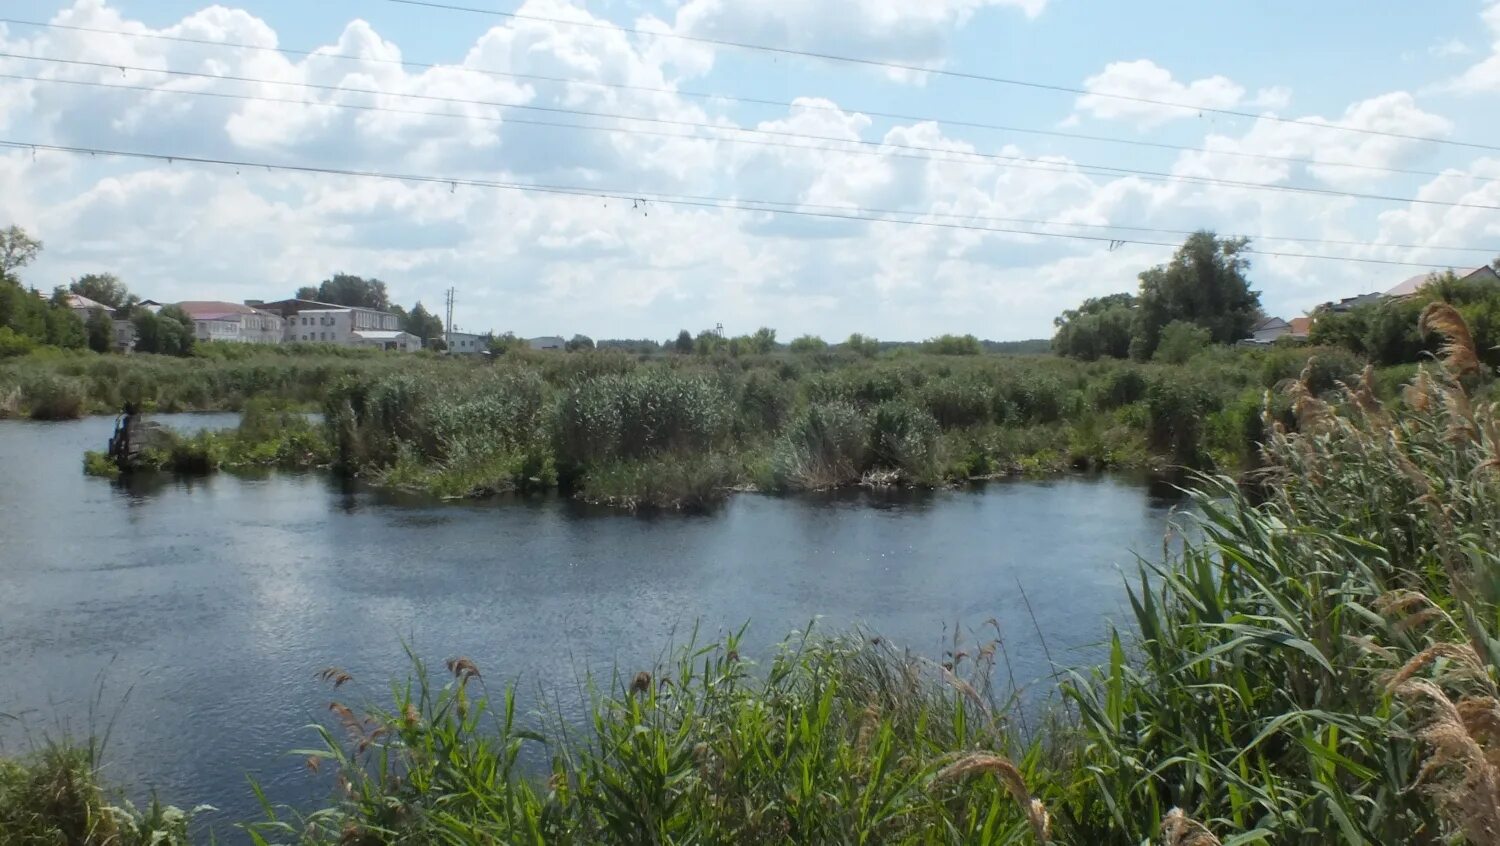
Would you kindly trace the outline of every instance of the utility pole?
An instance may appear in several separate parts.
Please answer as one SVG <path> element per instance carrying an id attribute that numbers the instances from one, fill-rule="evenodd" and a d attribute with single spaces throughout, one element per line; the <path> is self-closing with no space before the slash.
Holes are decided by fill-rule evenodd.
<path id="1" fill-rule="evenodd" d="M 456 288 L 450 287 L 446 293 L 446 312 L 444 324 L 444 338 L 446 350 L 451 354 L 452 348 L 452 342 L 451 337 L 453 321 L 453 314 L 456 292 Z"/>

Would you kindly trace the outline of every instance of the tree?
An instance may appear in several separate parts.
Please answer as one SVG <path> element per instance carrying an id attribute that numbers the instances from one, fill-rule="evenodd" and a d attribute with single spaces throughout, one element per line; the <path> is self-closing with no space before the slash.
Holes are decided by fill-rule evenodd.
<path id="1" fill-rule="evenodd" d="M 316 296 L 302 296 L 312 290 L 306 287 L 298 289 L 298 298 L 348 306 L 368 308 L 387 311 L 391 306 L 385 283 L 377 279 L 365 279 L 359 276 L 342 273 L 338 273 L 329 279 L 323 281 L 315 292 Z"/>
<path id="2" fill-rule="evenodd" d="M 925 352 L 940 355 L 978 355 L 982 353 L 982 348 L 977 338 L 971 334 L 960 336 L 949 334 L 926 340 L 922 346 Z"/>
<path id="3" fill-rule="evenodd" d="M 73 293 L 98 302 L 112 309 L 126 308 L 137 302 L 138 298 L 131 294 L 119 278 L 111 273 L 84 274 L 69 284 L 69 290 Z"/>
<path id="4" fill-rule="evenodd" d="M 424 347 L 430 341 L 443 339 L 444 327 L 441 318 L 427 311 L 419 300 L 408 313 L 397 309 L 399 324 L 403 330 L 424 340 Z"/>
<path id="5" fill-rule="evenodd" d="M 1168 324 L 1162 329 L 1159 343 L 1152 358 L 1171 364 L 1184 364 L 1211 344 L 1211 336 L 1207 328 L 1186 321 L 1178 320 Z"/>
<path id="6" fill-rule="evenodd" d="M 317 300 L 319 297 L 319 288 L 312 286 L 302 286 L 297 289 L 295 296 L 296 299 L 305 300 Z"/>
<path id="7" fill-rule="evenodd" d="M 566 351 L 590 350 L 595 349 L 595 344 L 593 340 L 585 335 L 579 334 L 575 334 L 572 339 L 566 342 L 565 347 Z"/>
<path id="8" fill-rule="evenodd" d="M 88 347 L 97 353 L 105 353 L 110 351 L 114 344 L 114 327 L 113 322 L 108 313 L 102 309 L 93 309 L 85 323 Z"/>
<path id="9" fill-rule="evenodd" d="M 488 342 L 488 348 L 492 354 L 501 355 L 511 351 L 524 349 L 528 346 L 526 341 L 517 337 L 514 333 L 509 331 L 497 336 L 491 335 Z"/>
<path id="10" fill-rule="evenodd" d="M 692 336 L 686 329 L 682 329 L 678 334 L 672 346 L 675 352 L 683 354 L 691 354 L 694 350 L 694 341 Z"/>
<path id="11" fill-rule="evenodd" d="M 722 336 L 712 329 L 704 329 L 693 339 L 692 350 L 700 355 L 709 355 L 722 349 L 727 349 L 727 341 Z"/>
<path id="12" fill-rule="evenodd" d="M 54 302 L 46 311 L 45 319 L 44 343 L 66 349 L 81 349 L 87 346 L 88 338 L 83 321 L 70 309 Z"/>
<path id="13" fill-rule="evenodd" d="M 843 344 L 843 348 L 858 355 L 868 358 L 877 355 L 880 349 L 879 341 L 872 337 L 868 337 L 858 333 L 852 333 Z"/>
<path id="14" fill-rule="evenodd" d="M 1261 313 L 1258 293 L 1250 289 L 1245 273 L 1250 264 L 1246 255 L 1249 242 L 1244 238 L 1220 238 L 1208 231 L 1200 231 L 1190 236 L 1168 264 L 1154 267 L 1140 274 L 1140 289 L 1131 355 L 1139 359 L 1150 359 L 1160 342 L 1162 329 L 1172 321 L 1187 321 L 1208 329 L 1212 342 L 1232 343 L 1248 336 L 1252 325 Z"/>
<path id="15" fill-rule="evenodd" d="M 142 310 L 135 314 L 133 321 L 137 335 L 135 349 L 140 352 L 155 353 L 167 355 L 187 355 L 191 353 L 195 341 L 194 326 L 191 317 L 176 306 L 166 306 L 155 314 Z"/>
<path id="16" fill-rule="evenodd" d="M 42 248 L 42 242 L 29 236 L 23 229 L 13 224 L 0 231 L 0 277 L 14 279 L 15 271 L 31 263 Z"/>
<path id="17" fill-rule="evenodd" d="M 826 351 L 829 345 L 820 338 L 811 334 L 798 337 L 790 342 L 789 349 L 793 354 L 813 354 Z"/>
<path id="18" fill-rule="evenodd" d="M 776 330 L 766 327 L 760 327 L 748 340 L 748 346 L 751 351 L 760 354 L 767 354 L 775 350 L 776 344 Z"/>
<path id="19" fill-rule="evenodd" d="M 1057 330 L 1052 341 L 1052 350 L 1059 355 L 1087 360 L 1093 360 L 1103 357 L 1125 358 L 1129 353 L 1136 316 L 1136 298 L 1128 292 L 1086 299 L 1078 308 L 1067 310 L 1053 320 Z"/>

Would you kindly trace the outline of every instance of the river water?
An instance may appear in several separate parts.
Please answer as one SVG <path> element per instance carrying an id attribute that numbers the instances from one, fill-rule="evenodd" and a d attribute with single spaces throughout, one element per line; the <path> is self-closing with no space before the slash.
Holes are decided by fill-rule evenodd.
<path id="1" fill-rule="evenodd" d="M 174 804 L 212 803 L 216 828 L 256 812 L 247 777 L 260 781 L 273 800 L 298 803 L 327 794 L 287 751 L 317 744 L 307 725 L 324 718 L 330 693 L 313 675 L 334 664 L 357 678 L 338 695 L 348 702 L 384 703 L 389 682 L 408 673 L 404 642 L 435 665 L 454 654 L 472 657 L 490 680 L 517 679 L 523 703 L 549 691 L 576 720 L 580 677 L 647 668 L 696 625 L 707 638 L 749 622 L 747 655 L 764 656 L 773 643 L 814 619 L 827 630 L 861 624 L 917 651 L 937 657 L 956 626 L 970 632 L 993 616 L 1002 628 L 1018 681 L 1042 679 L 1055 663 L 1071 666 L 1096 659 L 1105 620 L 1126 617 L 1122 569 L 1133 567 L 1133 553 L 1158 557 L 1173 501 L 1133 481 L 1104 477 L 1005 482 L 953 491 L 784 498 L 741 494 L 710 515 L 638 517 L 549 498 L 458 503 L 406 499 L 343 484 L 323 474 L 228 475 L 127 486 L 82 475 L 81 452 L 103 447 L 113 422 L 93 418 L 64 423 L 0 422 L 0 716 L 0 753 L 20 751 L 47 734 L 110 731 L 107 775 L 141 795 L 152 789 Z M 164 421 L 184 428 L 233 426 L 233 415 L 179 415 Z"/>

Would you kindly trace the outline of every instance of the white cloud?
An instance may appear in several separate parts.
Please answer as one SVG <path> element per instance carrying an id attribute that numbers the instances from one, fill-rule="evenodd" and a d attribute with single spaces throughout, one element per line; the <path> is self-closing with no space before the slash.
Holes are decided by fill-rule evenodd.
<path id="1" fill-rule="evenodd" d="M 1363 236 L 1419 244 L 1500 242 L 1492 214 L 1397 205 L 1380 217 L 1352 200 L 1083 174 L 1046 147 L 1026 148 L 934 123 L 875 120 L 828 98 L 800 97 L 786 110 L 741 123 L 737 111 L 673 93 L 679 80 L 707 71 L 720 56 L 706 45 L 524 20 L 509 21 L 477 36 L 452 66 L 418 71 L 399 66 L 404 36 L 355 19 L 315 57 L 53 31 L 0 32 L 0 49 L 68 58 L 101 55 L 119 64 L 342 86 L 339 92 L 133 73 L 125 81 L 155 88 L 149 93 L 11 81 L 0 83 L 0 128 L 38 142 L 108 146 L 336 167 L 587 187 L 604 194 L 647 192 L 785 201 L 792 210 L 821 213 L 828 207 L 903 210 L 933 226 L 850 221 L 468 187 L 79 157 L 0 151 L 0 224 L 16 221 L 44 239 L 48 247 L 26 278 L 44 289 L 83 272 L 113 269 L 142 294 L 160 299 L 275 297 L 340 270 L 383 277 L 401 302 L 437 302 L 449 285 L 459 288 L 459 325 L 536 334 L 661 337 L 722 322 L 733 332 L 773 324 L 785 334 L 869 332 L 888 338 L 918 338 L 951 330 L 1001 338 L 1045 335 L 1052 316 L 1084 296 L 1133 288 L 1138 271 L 1168 257 L 1175 234 L 1118 233 L 1124 247 L 1037 235 L 964 230 L 951 224 L 1025 230 L 1021 219 L 1356 239 Z M 1184 152 L 1169 165 L 1175 173 L 1283 184 L 1308 180 L 1354 188 L 1382 177 L 1369 171 L 1297 165 L 1223 153 L 1257 153 L 1397 167 L 1421 153 L 1415 142 L 1258 120 L 1241 131 L 1211 130 L 1202 143 L 1221 154 Z M 882 145 L 839 150 L 539 127 L 534 120 L 615 126 L 609 119 L 530 111 L 515 106 L 579 109 L 829 137 Z M 1254 93 L 1220 75 L 1183 83 L 1144 59 L 1109 65 L 1090 86 L 1206 105 L 1285 110 L 1290 92 L 1274 86 Z M 1366 287 L 1378 268 L 1261 256 L 1254 275 L 1272 311 L 1289 312 Z M 849 15 L 834 28 L 871 48 L 905 27 L 934 46 L 986 4 L 978 0 L 909 4 L 866 0 L 871 20 Z M 1450 132 L 1451 123 L 1394 91 L 1309 120 L 1431 136 Z M 191 15 L 162 33 L 273 46 L 279 34 L 247 12 L 216 6 Z M 680 30 L 689 7 L 721 27 L 738 14 L 804 34 L 833 14 L 827 4 L 725 7 L 689 0 L 672 25 Z M 81 0 L 62 15 L 79 25 L 148 32 L 100 0 Z M 1171 117 L 1143 105 L 1082 98 L 1078 113 L 1151 125 Z M 1445 252 L 1282 244 L 1287 252 L 1325 252 L 1404 260 L 1445 259 Z M 1473 196 L 1494 204 L 1497 188 L 1447 176 L 1421 188 L 1427 197 Z M 913 158 L 912 146 L 1051 162 L 1053 171 L 1008 167 L 1003 160 Z M 546 17 L 603 22 L 564 0 L 532 0 L 524 8 Z M 46 76 L 105 83 L 122 81 L 118 70 L 55 67 Z M 312 100 L 311 106 L 186 96 L 180 89 Z M 577 79 L 566 85 L 496 76 L 481 69 Z M 449 116 L 341 109 L 332 103 L 353 103 Z M 491 101 L 495 106 L 403 98 L 397 93 Z M 939 61 L 941 48 L 902 58 L 897 60 Z M 686 129 L 626 122 L 674 135 Z M 1121 164 L 1104 147 L 1090 159 Z M 655 18 L 638 18 L 633 26 L 667 27 Z M 1049 232 L 1109 233 L 1051 225 Z"/>
<path id="2" fill-rule="evenodd" d="M 1455 37 L 1453 38 L 1440 39 L 1428 46 L 1428 55 L 1437 58 L 1447 58 L 1467 55 L 1473 52 L 1472 48 L 1462 40 Z"/>
<path id="3" fill-rule="evenodd" d="M 1232 108 L 1241 104 L 1246 92 L 1242 86 L 1223 76 L 1217 75 L 1184 83 L 1175 80 L 1170 71 L 1147 59 L 1109 63 L 1100 73 L 1087 78 L 1083 84 L 1089 94 L 1079 96 L 1075 103 L 1075 115 L 1081 113 L 1097 119 L 1131 121 L 1142 127 L 1150 127 L 1178 119 L 1195 116 L 1193 110 L 1106 95 L 1118 95 L 1205 108 Z"/>
<path id="4" fill-rule="evenodd" d="M 1490 52 L 1487 56 L 1444 85 L 1445 89 L 1470 94 L 1500 92 L 1500 2 L 1493 2 L 1482 11 L 1481 17 L 1490 35 Z"/>
<path id="5" fill-rule="evenodd" d="M 991 7 L 1009 7 L 1032 19 L 1041 14 L 1049 0 L 755 0 L 687 0 L 676 12 L 674 30 L 682 34 L 742 42 L 783 45 L 792 49 L 844 54 L 924 67 L 939 67 L 945 60 L 949 37 L 982 10 Z M 889 76 L 900 81 L 919 81 L 921 75 L 894 72 Z"/>
<path id="6" fill-rule="evenodd" d="M 1297 117 L 1297 122 L 1257 121 L 1240 137 L 1211 133 L 1202 144 L 1208 152 L 1186 152 L 1179 158 L 1174 172 L 1272 184 L 1286 182 L 1304 174 L 1334 187 L 1352 189 L 1376 184 L 1389 176 L 1373 169 L 1407 166 L 1430 148 L 1422 142 L 1394 136 L 1328 130 L 1321 127 L 1336 126 L 1416 136 L 1444 136 L 1454 128 L 1448 119 L 1420 108 L 1409 92 L 1393 92 L 1350 104 L 1341 116 L 1331 119 L 1314 115 Z M 1308 164 L 1249 157 L 1256 155 L 1325 163 Z"/>

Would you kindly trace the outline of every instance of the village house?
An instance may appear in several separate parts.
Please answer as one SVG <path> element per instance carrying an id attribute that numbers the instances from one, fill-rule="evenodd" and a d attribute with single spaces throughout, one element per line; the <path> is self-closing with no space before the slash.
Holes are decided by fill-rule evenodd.
<path id="1" fill-rule="evenodd" d="M 282 318 L 271 312 L 245 305 L 221 301 L 185 301 L 175 304 L 193 321 L 195 337 L 198 341 L 212 341 L 238 343 L 277 344 L 283 342 L 284 326 Z"/>
<path id="2" fill-rule="evenodd" d="M 488 351 L 488 340 L 486 335 L 456 331 L 450 331 L 445 334 L 447 350 L 450 354 L 468 355 L 477 355 Z"/>
<path id="3" fill-rule="evenodd" d="M 1241 345 L 1266 345 L 1281 339 L 1296 340 L 1305 340 L 1309 333 L 1312 319 L 1305 317 L 1295 318 L 1289 322 L 1276 316 L 1268 316 L 1262 318 L 1252 325 L 1250 337 L 1241 341 Z"/>
<path id="4" fill-rule="evenodd" d="M 87 323 L 95 312 L 103 312 L 111 319 L 113 334 L 113 346 L 117 352 L 131 352 L 134 348 L 136 337 L 134 325 L 124 313 L 111 308 L 104 304 L 75 293 L 67 293 L 66 298 L 68 307 L 82 322 Z"/>

